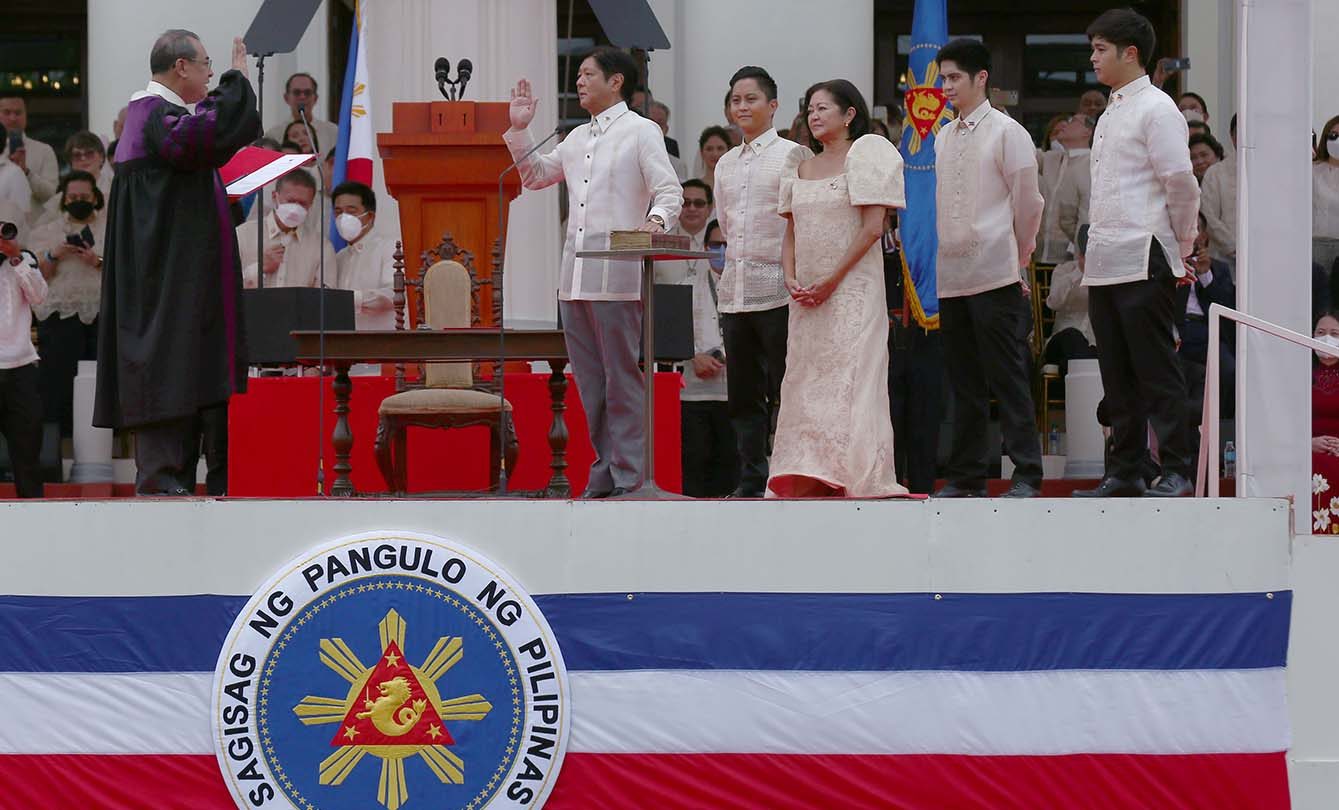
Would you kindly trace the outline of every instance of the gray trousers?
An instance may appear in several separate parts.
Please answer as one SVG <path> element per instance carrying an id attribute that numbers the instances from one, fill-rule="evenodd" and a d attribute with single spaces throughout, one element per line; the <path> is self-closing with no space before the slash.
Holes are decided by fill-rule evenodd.
<path id="1" fill-rule="evenodd" d="M 643 481 L 644 427 L 643 423 L 644 383 L 639 363 L 643 307 L 641 301 L 559 301 L 569 360 L 578 388 L 596 458 L 590 470 L 587 491 L 605 492 L 617 487 L 636 489 Z"/>

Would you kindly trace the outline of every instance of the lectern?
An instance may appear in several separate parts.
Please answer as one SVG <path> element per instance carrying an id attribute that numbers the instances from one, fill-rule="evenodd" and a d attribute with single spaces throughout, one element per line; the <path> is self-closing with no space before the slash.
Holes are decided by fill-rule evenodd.
<path id="1" fill-rule="evenodd" d="M 498 177 L 513 161 L 501 135 L 510 127 L 507 102 L 394 102 L 391 133 L 378 133 L 377 140 L 387 188 L 399 204 L 406 276 L 412 279 L 422 272 L 418 258 L 425 249 L 438 243 L 444 231 L 450 231 L 458 245 L 474 254 L 476 274 L 481 285 L 487 285 L 492 307 L 482 307 L 479 314 L 483 326 L 497 323 L 499 298 L 493 284 L 495 263 L 502 247 L 496 243 L 505 226 L 496 220 L 499 208 Z M 502 209 L 506 217 L 509 203 L 521 192 L 520 174 L 514 171 L 504 179 Z M 407 313 L 417 313 L 417 307 L 411 298 Z"/>

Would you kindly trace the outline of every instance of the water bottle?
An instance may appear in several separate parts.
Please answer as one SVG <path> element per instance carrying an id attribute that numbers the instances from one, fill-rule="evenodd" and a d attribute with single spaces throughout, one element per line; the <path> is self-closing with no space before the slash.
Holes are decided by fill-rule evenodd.
<path id="1" fill-rule="evenodd" d="M 1057 423 L 1051 423 L 1048 438 L 1048 455 L 1060 455 L 1060 436 Z"/>
<path id="2" fill-rule="evenodd" d="M 1229 478 L 1235 478 L 1236 472 L 1236 452 L 1234 442 L 1230 440 L 1225 443 L 1223 451 L 1224 477 Z"/>

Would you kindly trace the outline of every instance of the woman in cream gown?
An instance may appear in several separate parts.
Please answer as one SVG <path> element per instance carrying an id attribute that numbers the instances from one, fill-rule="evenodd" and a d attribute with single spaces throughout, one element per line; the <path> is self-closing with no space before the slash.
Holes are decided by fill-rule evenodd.
<path id="1" fill-rule="evenodd" d="M 907 494 L 896 478 L 888 389 L 888 321 L 880 244 L 886 208 L 904 208 L 903 164 L 897 149 L 885 138 L 870 133 L 865 103 L 856 88 L 845 80 L 833 80 L 810 87 L 806 105 L 817 156 L 799 165 L 797 175 L 781 180 L 779 212 L 789 220 L 783 251 L 783 266 L 791 296 L 786 364 L 767 497 L 886 497 Z"/>

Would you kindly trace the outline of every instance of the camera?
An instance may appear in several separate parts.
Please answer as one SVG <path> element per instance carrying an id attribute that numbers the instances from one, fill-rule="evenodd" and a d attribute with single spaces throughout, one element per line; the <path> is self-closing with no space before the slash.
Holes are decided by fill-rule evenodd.
<path id="1" fill-rule="evenodd" d="M 0 239 L 12 241 L 16 239 L 18 234 L 18 229 L 16 223 L 5 221 L 0 221 Z"/>

